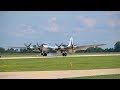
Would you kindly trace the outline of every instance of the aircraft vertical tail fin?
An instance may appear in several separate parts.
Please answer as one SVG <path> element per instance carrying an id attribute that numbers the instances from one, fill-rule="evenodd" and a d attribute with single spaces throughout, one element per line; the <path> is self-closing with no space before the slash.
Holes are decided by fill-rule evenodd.
<path id="1" fill-rule="evenodd" d="M 71 37 L 69 42 L 68 47 L 73 45 L 73 38 Z"/>

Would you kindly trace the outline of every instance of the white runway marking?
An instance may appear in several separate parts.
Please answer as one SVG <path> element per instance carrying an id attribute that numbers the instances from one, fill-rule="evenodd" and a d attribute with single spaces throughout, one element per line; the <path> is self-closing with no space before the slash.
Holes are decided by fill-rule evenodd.
<path id="1" fill-rule="evenodd" d="M 93 54 L 91 55 L 75 55 L 61 56 L 48 56 L 44 57 L 46 56 L 42 56 L 38 57 L 40 56 L 34 57 L 8 57 L 0 58 L 1 59 L 22 59 L 35 58 L 51 58 L 64 57 L 82 57 L 95 56 L 119 56 L 120 54 Z"/>
<path id="2" fill-rule="evenodd" d="M 0 79 L 53 79 L 66 78 L 75 77 L 90 76 L 101 75 L 116 74 L 120 74 L 120 68 L 115 68 L 117 69 L 99 69 L 85 70 L 68 70 L 54 71 L 29 71 L 15 72 L 0 72 Z"/>

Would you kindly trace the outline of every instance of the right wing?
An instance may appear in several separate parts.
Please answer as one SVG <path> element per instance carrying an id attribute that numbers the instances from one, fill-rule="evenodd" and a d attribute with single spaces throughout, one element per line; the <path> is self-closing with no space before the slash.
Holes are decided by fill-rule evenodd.
<path id="1" fill-rule="evenodd" d="M 95 45 L 88 45 L 82 46 L 78 46 L 73 49 L 77 50 L 85 50 L 91 47 L 96 47 L 105 45 L 107 44 L 97 44 Z"/>

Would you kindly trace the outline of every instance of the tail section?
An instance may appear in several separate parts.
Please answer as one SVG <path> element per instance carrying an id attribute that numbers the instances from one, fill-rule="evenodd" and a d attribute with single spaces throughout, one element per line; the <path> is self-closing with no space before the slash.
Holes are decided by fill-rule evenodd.
<path id="1" fill-rule="evenodd" d="M 69 42 L 68 47 L 73 45 L 73 38 L 71 37 Z"/>

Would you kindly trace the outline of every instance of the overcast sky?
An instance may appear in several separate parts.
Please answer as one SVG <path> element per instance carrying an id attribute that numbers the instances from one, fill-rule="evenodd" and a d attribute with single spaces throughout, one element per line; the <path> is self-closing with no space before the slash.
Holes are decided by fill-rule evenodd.
<path id="1" fill-rule="evenodd" d="M 118 41 L 120 40 L 120 12 L 118 11 L 0 11 L 0 47 L 17 46 L 24 46 L 24 43 L 28 43 L 32 42 L 34 44 L 38 43 L 36 42 L 43 43 L 48 43 L 48 44 L 53 46 L 55 45 L 54 43 L 62 43 L 68 44 L 69 38 L 72 36 L 74 40 L 74 43 L 78 45 L 101 44 L 108 44 L 102 48 L 106 48 L 106 47 L 110 48 L 114 47 L 114 44 Z"/>

